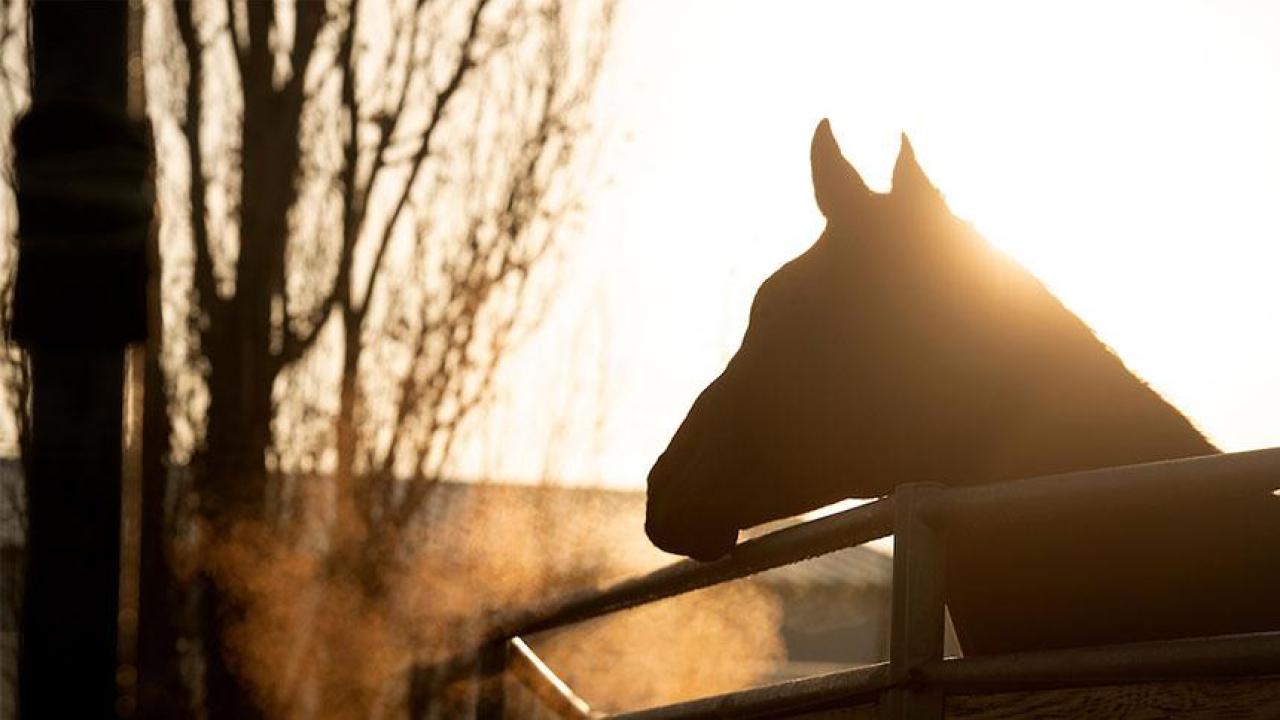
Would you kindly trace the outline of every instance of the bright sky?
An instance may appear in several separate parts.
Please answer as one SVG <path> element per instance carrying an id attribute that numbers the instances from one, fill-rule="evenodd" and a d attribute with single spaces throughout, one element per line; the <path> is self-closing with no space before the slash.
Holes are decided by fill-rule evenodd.
<path id="1" fill-rule="evenodd" d="M 885 190 L 902 129 L 910 135 L 922 164 L 958 214 L 1038 275 L 1130 365 L 1228 451 L 1280 445 L 1280 3 L 1266 2 L 750 2 L 739 0 L 632 0 L 623 6 L 602 100 L 607 143 L 600 162 L 608 177 L 591 203 L 557 317 L 526 352 L 536 373 L 551 367 L 580 386 L 594 377 L 594 399 L 574 401 L 579 416 L 603 402 L 600 432 L 590 444 L 567 445 L 559 472 L 572 480 L 638 487 L 698 391 L 717 374 L 740 340 L 754 287 L 780 263 L 808 246 L 822 229 L 809 184 L 808 144 L 815 122 L 828 115 L 844 150 L 874 189 Z M 510 416 L 529 429 L 546 384 L 526 383 L 508 394 Z M 524 474 L 518 462 L 499 474 Z"/>

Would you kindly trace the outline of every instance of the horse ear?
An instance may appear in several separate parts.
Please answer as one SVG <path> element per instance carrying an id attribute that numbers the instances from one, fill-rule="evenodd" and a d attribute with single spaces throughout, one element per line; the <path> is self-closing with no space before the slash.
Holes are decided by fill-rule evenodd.
<path id="1" fill-rule="evenodd" d="M 816 201 L 823 215 L 829 218 L 847 211 L 871 193 L 859 175 L 844 157 L 832 133 L 829 121 L 824 118 L 818 125 L 814 133 L 811 145 L 811 167 Z"/>
<path id="2" fill-rule="evenodd" d="M 906 134 L 902 132 L 900 149 L 893 172 L 892 185 L 892 195 L 917 195 L 926 193 L 935 196 L 940 196 L 937 190 L 919 165 L 912 146 Z"/>

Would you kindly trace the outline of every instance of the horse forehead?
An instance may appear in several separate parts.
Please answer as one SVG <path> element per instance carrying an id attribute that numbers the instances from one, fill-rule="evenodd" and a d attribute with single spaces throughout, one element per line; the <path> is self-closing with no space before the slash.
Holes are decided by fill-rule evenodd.
<path id="1" fill-rule="evenodd" d="M 838 262 L 837 246 L 843 239 L 834 237 L 830 227 L 806 250 L 782 265 L 765 283 L 772 281 L 781 284 L 820 281 L 833 273 L 828 272 L 835 268 L 833 264 Z"/>

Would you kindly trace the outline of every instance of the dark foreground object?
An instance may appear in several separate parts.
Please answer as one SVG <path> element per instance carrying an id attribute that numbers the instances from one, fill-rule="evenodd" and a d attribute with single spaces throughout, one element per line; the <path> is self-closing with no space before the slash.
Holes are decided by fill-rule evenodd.
<path id="1" fill-rule="evenodd" d="M 19 251 L 14 293 L 13 338 L 30 353 L 32 426 L 23 459 L 27 490 L 27 572 L 22 610 L 18 704 L 21 718 L 110 718 L 127 709 L 117 705 L 123 390 L 125 345 L 145 338 L 145 245 L 151 217 L 150 142 L 146 132 L 126 118 L 127 3 L 81 2 L 32 2 L 33 105 L 15 126 L 13 140 L 19 227 Z"/>
<path id="2" fill-rule="evenodd" d="M 1051 477 L 1008 489 L 982 486 L 957 490 L 938 520 L 947 535 L 947 601 L 967 655 L 1280 630 L 1280 498 L 1272 493 L 1280 486 L 1280 470 L 1265 467 L 1262 455 L 1243 453 L 1221 458 L 1210 474 L 1201 469 L 1213 456 L 1198 461 L 1168 461 L 1133 467 L 1124 473 L 1121 487 L 1107 487 L 1117 474 L 1103 469 Z M 1089 488 L 1088 492 L 1074 493 L 1071 487 Z"/>
<path id="3" fill-rule="evenodd" d="M 31 351 L 33 392 L 32 405 L 33 441 L 24 462 L 27 469 L 27 574 L 22 610 L 19 701 L 22 718 L 115 717 L 120 541 L 120 417 L 122 397 L 123 357 L 121 351 L 41 351 Z"/>

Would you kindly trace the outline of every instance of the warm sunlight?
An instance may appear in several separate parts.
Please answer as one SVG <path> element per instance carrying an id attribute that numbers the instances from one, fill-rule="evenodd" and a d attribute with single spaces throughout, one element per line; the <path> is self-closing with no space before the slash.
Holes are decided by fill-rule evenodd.
<path id="1" fill-rule="evenodd" d="M 897 0 L 334 0 L 23 1 L 0 3 L 0 718 L 118 717 L 230 720 L 870 713 L 909 718 L 1150 707 L 1181 697 L 1214 716 L 1280 716 L 1280 487 L 1280 2 L 1252 0 Z"/>
<path id="2" fill-rule="evenodd" d="M 607 299 L 591 306 L 611 315 L 614 339 L 608 349 L 610 397 L 601 473 L 608 483 L 637 485 L 698 390 L 737 347 L 754 287 L 778 264 L 810 244 L 821 228 L 808 179 L 807 144 L 815 121 L 829 115 L 844 150 L 874 189 L 885 190 L 901 130 L 910 134 L 922 164 L 958 214 L 1039 276 L 1138 372 L 1227 450 L 1280 445 L 1280 334 L 1273 331 L 1280 293 L 1272 279 L 1280 260 L 1280 104 L 1280 6 L 1254 3 L 1076 3 L 1047 6 L 1016 3 L 794 4 L 645 2 L 625 6 L 606 91 L 604 123 L 619 141 L 611 184 L 595 205 L 583 233 L 601 257 L 589 274 Z"/>

